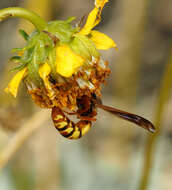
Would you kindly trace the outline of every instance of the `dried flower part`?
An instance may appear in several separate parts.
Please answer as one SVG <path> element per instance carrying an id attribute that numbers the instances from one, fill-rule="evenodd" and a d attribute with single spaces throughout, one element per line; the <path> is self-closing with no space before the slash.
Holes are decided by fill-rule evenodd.
<path id="1" fill-rule="evenodd" d="M 98 94 L 96 95 L 101 96 L 101 84 L 105 82 L 105 80 L 110 73 L 110 69 L 107 66 L 107 62 L 104 62 L 101 58 L 97 59 L 93 59 L 90 63 L 90 65 L 81 67 L 79 71 L 71 77 L 69 78 L 62 77 L 55 79 L 51 76 L 48 77 L 48 81 L 49 85 L 45 85 L 48 83 L 44 83 L 44 87 L 40 88 L 30 85 L 26 79 L 25 81 L 26 85 L 31 96 L 34 102 L 40 106 L 41 107 L 46 108 L 59 107 L 63 109 L 67 108 L 67 109 L 71 110 L 76 111 L 77 107 L 76 103 L 78 99 L 85 95 L 89 97 L 91 97 L 93 93 Z"/>

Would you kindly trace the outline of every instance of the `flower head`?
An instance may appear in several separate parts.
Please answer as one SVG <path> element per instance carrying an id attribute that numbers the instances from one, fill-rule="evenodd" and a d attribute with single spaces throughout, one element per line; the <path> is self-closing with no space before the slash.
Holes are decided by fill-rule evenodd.
<path id="1" fill-rule="evenodd" d="M 25 48 L 17 48 L 12 51 L 17 52 L 17 56 L 12 57 L 12 60 L 21 64 L 17 67 L 13 69 L 18 71 L 4 91 L 9 92 L 16 97 L 20 82 L 23 80 L 34 102 L 41 107 L 47 108 L 51 108 L 55 106 L 62 108 L 67 108 L 75 111 L 77 98 L 81 97 L 85 95 L 90 96 L 94 93 L 98 96 L 100 96 L 101 84 L 104 83 L 106 78 L 110 74 L 110 69 L 107 67 L 108 63 L 103 60 L 98 50 L 101 49 L 105 50 L 111 48 L 115 48 L 116 46 L 115 42 L 109 37 L 103 33 L 92 29 L 101 22 L 101 13 L 104 6 L 109 0 L 95 0 L 95 7 L 89 14 L 85 25 L 81 28 L 77 26 L 73 28 L 71 22 L 76 18 L 72 17 L 65 21 L 60 21 L 60 20 L 49 22 L 45 28 L 41 31 L 35 30 L 31 35 L 27 35 L 22 29 L 20 32 L 27 41 Z"/>

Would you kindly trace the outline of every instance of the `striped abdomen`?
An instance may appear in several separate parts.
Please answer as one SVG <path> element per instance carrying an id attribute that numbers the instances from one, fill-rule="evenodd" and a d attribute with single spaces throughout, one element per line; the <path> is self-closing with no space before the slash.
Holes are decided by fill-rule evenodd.
<path id="1" fill-rule="evenodd" d="M 78 139 L 80 138 L 84 135 L 90 130 L 91 126 L 91 121 L 81 120 L 77 123 L 76 124 L 70 120 L 70 119 L 65 116 L 61 109 L 57 107 L 53 107 L 52 110 L 52 119 L 56 128 L 60 133 L 63 136 L 69 139 Z"/>

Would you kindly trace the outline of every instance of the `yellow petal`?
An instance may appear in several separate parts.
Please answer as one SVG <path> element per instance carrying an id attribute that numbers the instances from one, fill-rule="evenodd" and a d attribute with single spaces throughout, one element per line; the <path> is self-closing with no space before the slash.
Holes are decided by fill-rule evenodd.
<path id="1" fill-rule="evenodd" d="M 12 79 L 8 85 L 7 88 L 4 89 L 5 92 L 10 93 L 15 97 L 16 97 L 19 85 L 21 81 L 24 77 L 27 71 L 27 70 L 26 66 L 25 68 L 18 72 Z"/>
<path id="2" fill-rule="evenodd" d="M 99 10 L 96 6 L 90 13 L 88 16 L 86 23 L 79 33 L 84 35 L 88 35 L 92 29 L 93 28 L 95 27 L 95 23 L 97 19 L 97 16 L 99 12 Z"/>
<path id="3" fill-rule="evenodd" d="M 91 31 L 101 20 L 101 13 L 103 8 L 106 2 L 107 4 L 108 0 L 96 0 L 95 3 L 95 8 L 89 13 L 86 23 L 79 33 L 84 35 L 88 35 Z"/>
<path id="4" fill-rule="evenodd" d="M 44 64 L 41 66 L 40 66 L 39 70 L 39 74 L 40 76 L 44 82 L 45 88 L 47 89 L 48 95 L 52 100 L 54 98 L 54 94 L 55 95 L 50 82 L 49 83 L 49 78 L 48 78 L 51 71 L 51 70 L 50 66 L 46 63 Z"/>
<path id="5" fill-rule="evenodd" d="M 76 72 L 79 67 L 84 63 L 84 59 L 80 56 L 76 54 L 66 45 L 60 45 L 62 46 L 58 46 L 56 50 L 56 72 L 65 77 L 69 77 Z"/>
<path id="6" fill-rule="evenodd" d="M 39 73 L 40 77 L 44 80 L 42 81 L 46 80 L 47 76 L 50 74 L 51 70 L 50 66 L 46 63 L 44 64 L 42 66 L 41 65 L 39 69 Z"/>
<path id="7" fill-rule="evenodd" d="M 105 50 L 111 48 L 116 48 L 117 46 L 115 42 L 109 37 L 103 33 L 102 33 L 98 31 L 93 30 L 93 32 L 92 30 L 90 34 L 91 34 L 90 40 L 91 39 L 93 41 L 97 49 L 100 49 Z"/>
<path id="8" fill-rule="evenodd" d="M 95 0 L 95 6 L 102 9 L 104 6 L 108 1 L 109 0 Z"/>

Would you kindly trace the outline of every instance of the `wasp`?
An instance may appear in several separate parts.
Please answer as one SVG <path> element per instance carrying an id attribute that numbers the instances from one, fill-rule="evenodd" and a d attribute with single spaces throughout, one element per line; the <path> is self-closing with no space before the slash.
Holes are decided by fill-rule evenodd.
<path id="1" fill-rule="evenodd" d="M 85 135 L 90 129 L 93 121 L 96 121 L 97 109 L 98 108 L 102 109 L 118 117 L 136 124 L 141 127 L 153 133 L 155 132 L 155 128 L 153 124 L 151 122 L 144 118 L 140 116 L 127 112 L 111 107 L 102 104 L 102 102 L 100 98 L 99 98 L 93 93 L 91 97 L 84 95 L 81 97 L 77 99 L 77 111 L 75 112 L 68 112 L 64 111 L 58 107 L 53 107 L 52 110 L 52 119 L 55 127 L 60 133 L 63 137 L 70 139 L 78 139 Z M 76 124 L 65 115 L 67 115 L 76 115 L 79 120 Z"/>

